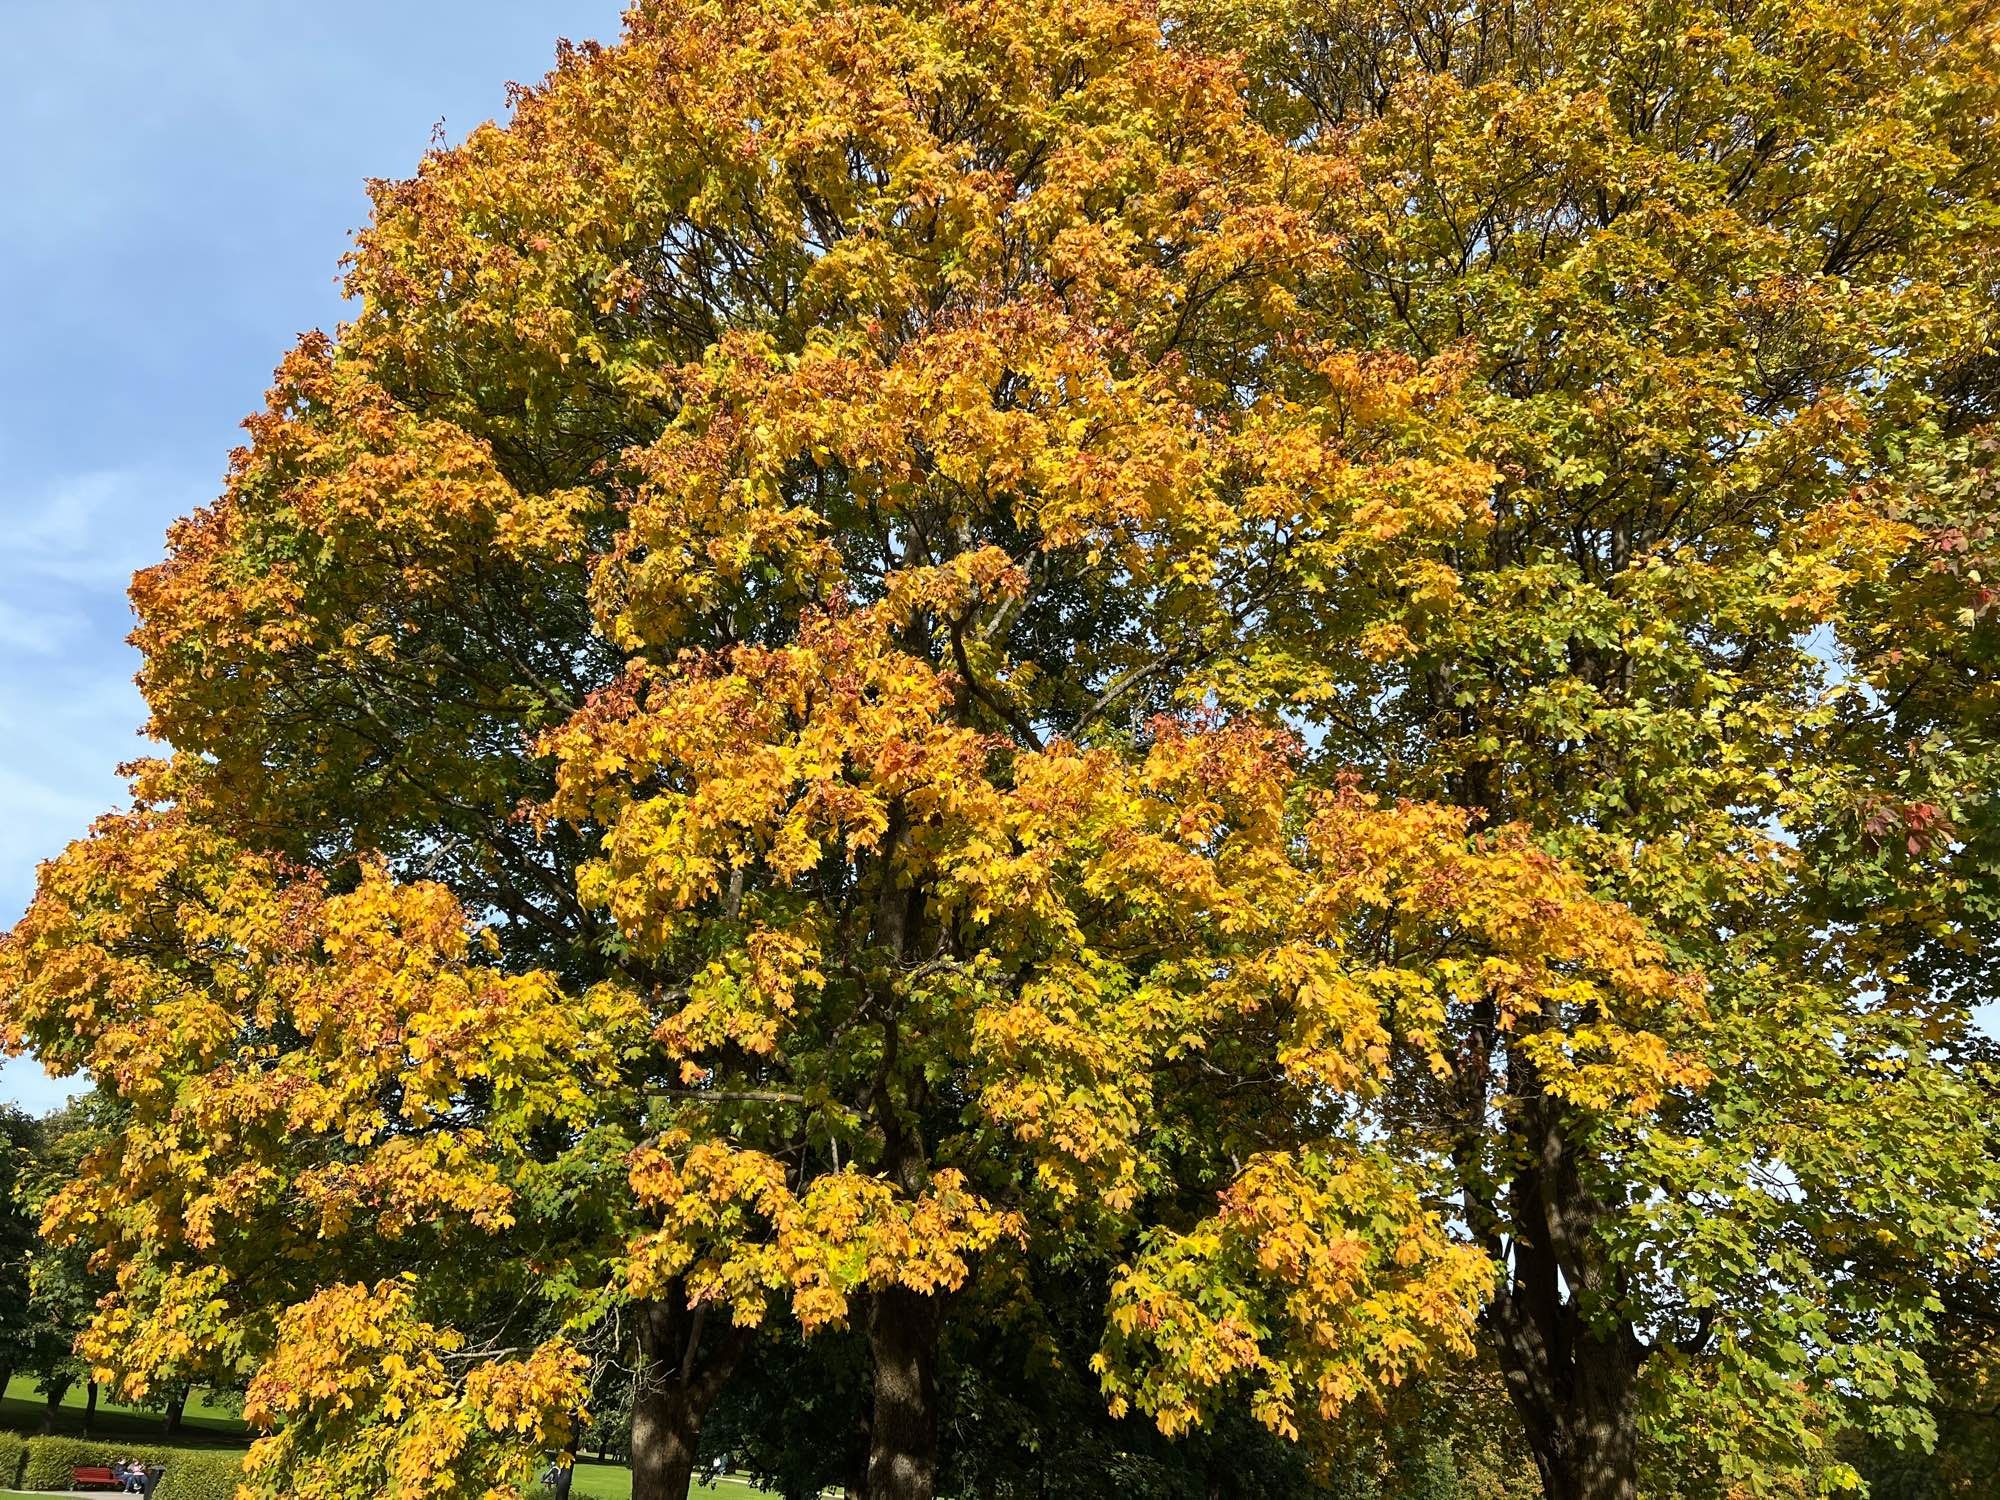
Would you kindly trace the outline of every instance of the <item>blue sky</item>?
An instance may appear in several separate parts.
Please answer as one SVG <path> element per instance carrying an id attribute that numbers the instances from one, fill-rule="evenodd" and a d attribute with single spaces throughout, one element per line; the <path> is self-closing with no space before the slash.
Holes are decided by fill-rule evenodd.
<path id="1" fill-rule="evenodd" d="M 539 78 L 559 36 L 608 38 L 616 33 L 619 0 L 352 0 L 333 7 L 254 0 L 8 0 L 0 9 L 0 352 L 0 927 L 11 923 L 31 893 L 34 867 L 122 797 L 114 765 L 143 750 L 124 584 L 133 569 L 157 557 L 168 522 L 214 495 L 243 416 L 257 406 L 275 361 L 299 331 L 340 319 L 335 263 L 365 212 L 364 180 L 410 173 L 439 121 L 452 139 L 503 110 L 507 80 Z M 61 1096 L 35 1063 L 0 1066 L 0 1097 L 43 1108 Z"/>

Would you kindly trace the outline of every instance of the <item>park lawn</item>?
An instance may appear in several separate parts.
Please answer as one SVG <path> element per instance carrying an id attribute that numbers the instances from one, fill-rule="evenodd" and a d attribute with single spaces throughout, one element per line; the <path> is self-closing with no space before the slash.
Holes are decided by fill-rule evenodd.
<path id="1" fill-rule="evenodd" d="M 121 1437 L 158 1446 L 208 1447 L 245 1445 L 249 1438 L 240 1416 L 207 1402 L 205 1392 L 197 1392 L 188 1402 L 180 1432 L 173 1441 L 164 1440 L 160 1413 L 131 1408 L 100 1397 L 92 1436 Z M 0 1401 L 0 1428 L 31 1434 L 38 1434 L 46 1405 L 30 1376 L 17 1376 L 10 1380 Z M 86 1390 L 79 1384 L 66 1393 L 53 1430 L 60 1435 L 81 1435 Z"/>
<path id="2" fill-rule="evenodd" d="M 572 1486 L 572 1500 L 629 1500 L 631 1489 L 630 1469 L 622 1465 L 593 1463 L 584 1461 L 578 1463 Z"/>
<path id="3" fill-rule="evenodd" d="M 194 1449 L 247 1445 L 249 1435 L 240 1416 L 204 1400 L 206 1393 L 199 1392 L 189 1400 L 180 1436 L 172 1442 L 163 1440 L 159 1413 L 134 1409 L 100 1398 L 92 1436 L 106 1438 L 110 1447 L 121 1437 L 153 1447 Z M 626 1465 L 585 1461 L 579 1464 L 572 1491 L 573 1500 L 630 1500 L 632 1478 Z M 45 1404 L 31 1377 L 14 1377 L 0 1400 L 0 1428 L 31 1434 L 39 1433 Z M 704 1500 L 746 1500 L 760 1493 L 749 1482 L 731 1477 L 714 1484 L 696 1483 L 690 1494 Z M 80 1436 L 85 1393 L 80 1385 L 67 1394 L 57 1416 L 56 1434 Z M 0 1490 L 0 1500 L 11 1500 L 21 1492 Z"/>
<path id="4" fill-rule="evenodd" d="M 586 1462 L 579 1466 L 572 1492 L 572 1500 L 629 1500 L 631 1489 L 630 1471 L 624 1466 Z M 691 1496 L 709 1500 L 746 1500 L 761 1493 L 744 1480 L 726 1479 L 714 1487 L 697 1482 L 690 1491 Z M 35 1496 L 27 1492 L 0 1490 L 0 1500 L 47 1500 L 46 1495 Z"/>
<path id="5" fill-rule="evenodd" d="M 602 1464 L 585 1460 L 578 1464 L 572 1488 L 572 1500 L 629 1500 L 631 1492 L 631 1474 L 629 1468 L 616 1464 Z M 691 1487 L 690 1495 L 705 1500 L 747 1500 L 769 1492 L 758 1490 L 746 1480 L 726 1476 L 719 1482 L 707 1484 L 698 1481 Z"/>

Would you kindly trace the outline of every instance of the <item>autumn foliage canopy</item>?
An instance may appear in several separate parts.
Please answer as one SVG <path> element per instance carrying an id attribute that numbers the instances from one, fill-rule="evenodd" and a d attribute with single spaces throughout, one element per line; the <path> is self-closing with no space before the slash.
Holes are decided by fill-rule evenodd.
<path id="1" fill-rule="evenodd" d="M 216 503 L 181 522 L 132 590 L 158 757 L 133 769 L 134 801 L 53 860 L 0 954 L 0 1036 L 115 1098 L 118 1122 L 47 1218 L 116 1277 L 81 1350 L 130 1391 L 185 1378 L 248 1382 L 252 1493 L 325 1499 L 507 1495 L 572 1446 L 608 1368 L 632 1368 L 635 1494 L 683 1493 L 708 1412 L 781 1338 L 865 1340 L 873 1382 L 851 1489 L 896 1498 L 950 1488 L 938 1370 L 959 1329 L 1004 1329 L 1090 1386 L 1101 1422 L 1172 1444 L 1236 1420 L 1296 1447 L 1316 1484 L 1397 1392 L 1483 1368 L 1550 1497 L 1850 1485 L 1830 1430 L 1928 1443 L 1941 1277 L 1986 1279 L 1996 1250 L 1995 1078 L 1972 1024 L 1998 901 L 1993 421 L 2000 401 L 2000 34 L 1975 4 L 1818 0 L 1776 6 L 1079 1 L 640 0 L 616 46 L 571 48 L 511 114 L 382 185 L 347 266 L 354 320 L 288 354 Z M 1050 1287 L 1090 1288 L 1081 1342 Z"/>

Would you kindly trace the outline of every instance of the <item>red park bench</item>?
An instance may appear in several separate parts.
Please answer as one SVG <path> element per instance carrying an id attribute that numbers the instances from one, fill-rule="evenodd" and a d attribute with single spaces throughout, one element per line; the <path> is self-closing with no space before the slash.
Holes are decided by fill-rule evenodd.
<path id="1" fill-rule="evenodd" d="M 72 1486 L 77 1489 L 90 1488 L 101 1488 L 122 1490 L 123 1484 L 109 1466 L 80 1466 L 72 1468 Z"/>

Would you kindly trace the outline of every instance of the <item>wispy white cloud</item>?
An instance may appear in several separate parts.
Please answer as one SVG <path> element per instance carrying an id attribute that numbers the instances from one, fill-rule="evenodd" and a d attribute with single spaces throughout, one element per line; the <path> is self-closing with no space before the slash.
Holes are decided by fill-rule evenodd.
<path id="1" fill-rule="evenodd" d="M 0 580 L 9 576 L 61 585 L 122 587 L 133 571 L 159 554 L 159 532 L 133 524 L 136 516 L 184 513 L 202 498 L 188 483 L 143 467 L 90 470 L 58 478 L 25 495 L 0 492 L 0 513 L 8 514 L 11 546 L 0 566 Z"/>
<path id="2" fill-rule="evenodd" d="M 124 586 L 133 568 L 159 553 L 160 514 L 193 505 L 192 487 L 151 466 L 86 470 L 27 488 L 0 477 L 0 508 L 10 545 L 0 552 L 0 928 L 10 923 L 29 897 L 36 863 L 84 832 L 95 815 L 123 798 L 116 766 L 143 751 L 144 706 L 131 680 L 137 659 L 123 641 L 131 622 Z"/>
<path id="3" fill-rule="evenodd" d="M 10 924 L 32 889 L 35 866 L 126 795 L 114 766 L 144 751 L 125 587 L 131 571 L 159 557 L 165 525 L 212 497 L 243 413 L 256 408 L 274 362 L 299 331 L 343 316 L 334 263 L 366 211 L 365 179 L 411 171 L 441 115 L 457 131 L 505 107 L 504 80 L 537 78 L 551 61 L 554 36 L 614 33 L 621 0 L 351 0 L 338 7 L 285 6 L 250 0 L 148 6 L 127 0 L 0 0 L 13 55 L 35 60 L 0 90 L 0 138 L 34 144 L 10 157 L 0 213 L 0 284 L 9 289 L 7 338 L 0 340 L 0 928 Z M 55 1097 L 32 1062 L 0 1066 L 0 1097 L 48 1103 Z M 390 59 L 366 40 L 394 31 L 399 43 Z"/>
<path id="4" fill-rule="evenodd" d="M 12 651 L 42 656 L 55 654 L 65 641 L 75 636 L 84 626 L 83 617 L 73 612 L 50 612 L 22 608 L 0 596 L 0 651 Z"/>
<path id="5" fill-rule="evenodd" d="M 96 815 L 124 801 L 125 787 L 116 772 L 117 765 L 142 753 L 147 745 L 136 732 L 143 711 L 136 692 L 127 685 L 120 694 L 92 694 L 103 701 L 81 706 L 63 703 L 59 693 L 7 691 L 0 705 L 0 730 L 5 730 L 9 763 L 0 763 L 0 926 L 9 925 L 28 900 L 36 865 L 85 832 Z"/>

